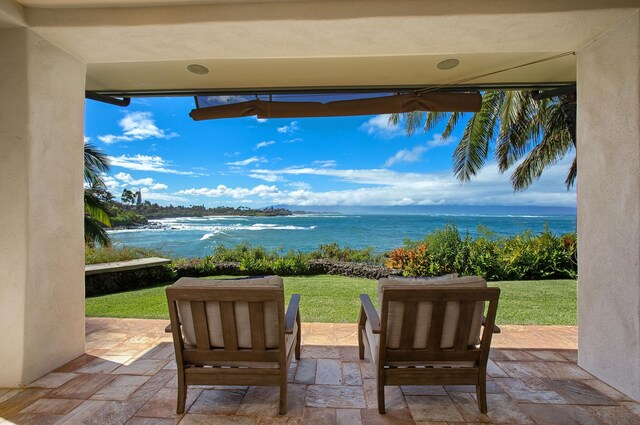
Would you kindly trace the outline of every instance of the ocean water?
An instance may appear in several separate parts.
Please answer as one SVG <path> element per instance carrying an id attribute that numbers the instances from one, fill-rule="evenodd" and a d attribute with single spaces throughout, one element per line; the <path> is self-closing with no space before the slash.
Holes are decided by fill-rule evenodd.
<path id="1" fill-rule="evenodd" d="M 131 246 L 155 249 L 175 257 L 202 257 L 211 253 L 216 246 L 223 245 L 230 247 L 243 242 L 256 246 L 261 245 L 268 249 L 299 250 L 305 252 L 316 250 L 319 244 L 335 243 L 353 248 L 373 247 L 376 252 L 384 252 L 402 246 L 405 239 L 419 240 L 433 230 L 441 228 L 448 224 L 455 224 L 461 232 L 468 232 L 473 236 L 478 235 L 478 226 L 483 226 L 500 235 L 510 236 L 530 230 L 538 234 L 547 225 L 552 232 L 558 235 L 576 231 L 576 215 L 474 215 L 456 214 L 374 215 L 306 214 L 280 217 L 200 217 L 153 220 L 152 223 L 160 224 L 162 228 L 116 230 L 108 231 L 115 246 Z"/>

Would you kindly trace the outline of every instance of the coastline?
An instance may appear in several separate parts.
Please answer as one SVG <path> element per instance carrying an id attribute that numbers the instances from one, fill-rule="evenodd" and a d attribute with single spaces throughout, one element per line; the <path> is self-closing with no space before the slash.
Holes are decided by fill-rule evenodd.
<path id="1" fill-rule="evenodd" d="M 376 252 L 386 252 L 404 245 L 405 240 L 421 241 L 430 232 L 448 225 L 456 225 L 463 239 L 465 236 L 490 238 L 522 234 L 528 230 L 531 234 L 539 234 L 548 226 L 551 232 L 556 236 L 576 232 L 576 217 L 569 216 L 449 215 L 417 214 L 413 215 L 367 214 L 358 215 L 342 214 L 321 214 L 314 213 L 306 215 L 276 216 L 266 217 L 220 215 L 216 216 L 152 219 L 146 224 L 121 226 L 107 230 L 116 246 L 127 246 L 158 250 L 178 257 L 191 258 L 211 255 L 217 246 L 233 247 L 243 243 L 253 246 L 262 246 L 267 250 L 296 251 L 309 252 L 317 249 L 319 245 L 335 244 L 356 249 L 371 247 Z"/>

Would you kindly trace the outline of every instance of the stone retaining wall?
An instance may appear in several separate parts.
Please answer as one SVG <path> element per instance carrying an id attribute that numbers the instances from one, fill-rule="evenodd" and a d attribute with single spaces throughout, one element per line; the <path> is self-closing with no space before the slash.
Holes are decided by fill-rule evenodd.
<path id="1" fill-rule="evenodd" d="M 213 275 L 229 275 L 233 276 L 246 275 L 247 271 L 241 271 L 239 263 L 231 262 L 227 263 L 216 263 L 214 269 L 210 267 L 204 270 L 195 266 L 185 265 L 175 268 L 171 265 L 89 275 L 85 276 L 85 292 L 88 297 L 128 291 L 169 283 L 181 277 L 201 277 Z M 311 260 L 308 275 L 318 275 L 323 274 L 372 279 L 378 279 L 392 275 L 401 275 L 402 271 L 374 265 L 326 260 Z"/>

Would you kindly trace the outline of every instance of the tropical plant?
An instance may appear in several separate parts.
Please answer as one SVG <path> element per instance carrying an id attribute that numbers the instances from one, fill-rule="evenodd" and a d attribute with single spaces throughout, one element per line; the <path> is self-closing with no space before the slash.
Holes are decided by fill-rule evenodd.
<path id="1" fill-rule="evenodd" d="M 133 205 L 136 201 L 136 194 L 132 191 L 128 189 L 124 189 L 121 196 L 121 199 L 123 203 Z"/>
<path id="2" fill-rule="evenodd" d="M 576 150 L 576 136 L 574 115 L 575 111 L 575 94 L 563 95 L 553 99 L 535 100 L 530 91 L 507 91 L 487 90 L 483 95 L 481 110 L 473 114 L 466 123 L 461 139 L 453 154 L 453 168 L 456 178 L 463 182 L 469 181 L 485 164 L 492 150 L 500 172 L 504 172 L 521 160 L 513 172 L 510 179 L 514 190 L 519 191 L 527 188 L 540 177 L 545 169 L 556 163 L 568 153 Z M 434 130 L 440 123 L 447 122 L 441 136 L 444 140 L 451 136 L 454 129 L 462 119 L 468 115 L 458 112 L 428 112 L 419 111 L 402 114 L 392 114 L 389 119 L 389 124 L 398 125 L 403 117 L 406 131 L 408 135 L 414 134 L 422 128 L 424 132 Z M 577 173 L 577 163 L 575 157 L 564 181 L 568 189 L 574 184 Z"/>
<path id="3" fill-rule="evenodd" d="M 488 280 L 510 280 L 561 278 L 575 278 L 577 274 L 577 242 L 575 233 L 556 236 L 546 227 L 538 236 L 529 231 L 509 237 L 500 237 L 492 234 L 485 229 L 479 229 L 479 235 L 474 238 L 467 233 L 463 237 L 455 225 L 448 225 L 443 228 L 434 230 L 421 241 L 405 241 L 405 246 L 391 251 L 386 267 L 402 270 L 405 276 L 436 276 L 451 273 L 458 273 L 464 275 L 479 275 Z"/>
<path id="4" fill-rule="evenodd" d="M 109 170 L 109 165 L 108 158 L 102 152 L 91 145 L 85 142 L 84 149 L 84 179 L 85 183 L 84 200 L 84 224 L 85 242 L 93 247 L 96 243 L 105 246 L 110 245 L 110 239 L 103 226 L 111 227 L 111 223 L 107 211 L 106 203 L 105 199 L 108 199 L 106 187 L 101 175 Z"/>

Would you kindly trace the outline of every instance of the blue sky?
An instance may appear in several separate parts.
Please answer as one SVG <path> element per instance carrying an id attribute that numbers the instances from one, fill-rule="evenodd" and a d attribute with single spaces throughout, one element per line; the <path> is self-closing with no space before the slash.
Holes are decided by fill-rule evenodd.
<path id="1" fill-rule="evenodd" d="M 451 170 L 451 156 L 462 131 L 462 124 L 449 139 L 443 141 L 437 131 L 406 136 L 402 128 L 388 126 L 387 116 L 258 120 L 252 117 L 194 122 L 187 114 L 195 105 L 193 98 L 135 98 L 129 107 L 124 108 L 87 100 L 85 138 L 111 158 L 111 170 L 104 180 L 117 199 L 124 189 L 142 190 L 143 199 L 163 205 L 249 206 L 254 208 L 282 204 L 303 206 L 320 205 L 368 206 L 385 205 L 523 205 L 576 207 L 575 189 L 567 191 L 563 182 L 572 158 L 566 157 L 548 171 L 525 192 L 513 193 L 507 174 L 500 175 L 492 160 L 471 183 L 462 184 L 456 181 Z"/>

